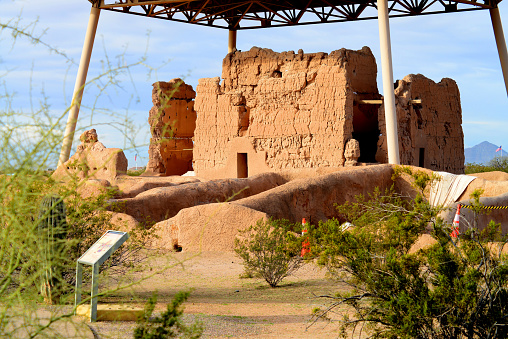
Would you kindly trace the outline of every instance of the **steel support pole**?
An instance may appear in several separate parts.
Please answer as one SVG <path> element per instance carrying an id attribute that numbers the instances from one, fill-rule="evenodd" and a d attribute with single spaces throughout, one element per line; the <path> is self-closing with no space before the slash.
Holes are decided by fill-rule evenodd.
<path id="1" fill-rule="evenodd" d="M 92 6 L 87 29 L 76 80 L 70 109 L 59 159 L 58 166 L 66 162 L 69 158 L 80 107 L 88 70 L 94 42 L 95 37 L 100 13 L 100 9 Z"/>
<path id="2" fill-rule="evenodd" d="M 502 24 L 498 7 L 489 9 L 496 42 L 497 47 L 504 79 L 506 90 L 508 96 L 508 55 L 506 43 L 504 35 L 503 30 Z"/>
<path id="3" fill-rule="evenodd" d="M 377 0 L 381 57 L 384 100 L 384 104 L 386 128 L 386 136 L 388 152 L 388 162 L 391 164 L 400 164 L 400 160 L 398 138 L 397 120 L 395 102 L 393 74 L 391 49 L 388 8 L 388 0 Z"/>
<path id="4" fill-rule="evenodd" d="M 92 277 L 91 298 L 90 320 L 90 322 L 96 322 L 97 318 L 98 293 L 98 286 L 99 264 L 95 263 L 92 268 Z"/>
<path id="5" fill-rule="evenodd" d="M 76 273 L 75 293 L 75 308 L 81 304 L 81 297 L 82 283 L 83 277 L 82 279 L 83 266 L 81 263 L 77 262 Z"/>
<path id="6" fill-rule="evenodd" d="M 230 53 L 236 51 L 237 31 L 235 30 L 229 30 L 228 47 L 228 53 Z"/>

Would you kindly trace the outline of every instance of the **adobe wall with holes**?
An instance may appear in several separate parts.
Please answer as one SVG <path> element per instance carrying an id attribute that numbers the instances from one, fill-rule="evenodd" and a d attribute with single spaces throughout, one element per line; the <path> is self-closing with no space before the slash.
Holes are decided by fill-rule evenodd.
<path id="1" fill-rule="evenodd" d="M 192 87 L 186 84 L 180 79 L 176 78 L 168 82 L 157 82 L 153 84 L 152 99 L 154 105 L 150 111 L 149 116 L 149 121 L 151 133 L 151 137 L 149 149 L 149 160 L 145 174 L 154 175 L 181 175 L 192 169 L 193 151 L 193 144 L 192 140 L 196 126 L 196 113 L 194 110 L 194 99 L 196 95 Z"/>
<path id="2" fill-rule="evenodd" d="M 464 148 L 461 113 L 460 95 L 458 87 L 454 80 L 445 77 L 438 84 L 420 74 L 411 74 L 398 81 L 395 91 L 398 122 L 399 146 L 401 163 L 427 168 L 436 171 L 444 171 L 457 174 L 464 173 Z M 384 109 L 381 105 L 379 112 L 379 118 L 381 134 L 378 143 L 378 152 L 376 156 L 377 162 L 387 163 L 385 129 Z M 421 104 L 412 104 L 411 99 L 421 99 Z"/>
<path id="3" fill-rule="evenodd" d="M 354 114 L 366 115 L 355 124 L 367 130 L 374 129 L 376 138 L 373 144 L 372 163 L 374 159 L 378 137 L 377 107 L 363 111 L 353 107 L 356 99 L 380 99 L 376 82 L 377 69 L 375 60 L 368 46 L 358 51 L 342 49 L 329 53 L 318 53 L 304 54 L 301 50 L 297 53 L 291 52 L 276 53 L 271 50 L 254 47 L 248 52 L 229 53 L 223 61 L 222 82 L 217 78 L 200 79 L 197 88 L 195 107 L 198 114 L 195 133 L 194 166 L 197 176 L 206 178 L 243 177 L 269 171 L 325 167 L 340 167 L 344 165 L 344 148 L 347 141 L 353 137 Z"/>
<path id="4" fill-rule="evenodd" d="M 191 86 L 185 84 L 179 79 L 154 84 L 153 98 L 154 106 L 150 112 L 152 138 L 147 173 L 163 175 L 180 175 L 191 169 L 191 161 L 197 176 L 208 179 L 225 178 L 242 178 L 269 171 L 277 172 L 287 169 L 334 168 L 362 163 L 387 163 L 387 154 L 384 107 L 376 83 L 377 70 L 375 58 L 367 46 L 357 51 L 343 49 L 329 53 L 277 52 L 254 47 L 250 51 L 229 53 L 223 61 L 222 82 L 219 77 L 200 79 L 195 94 Z M 420 75 L 409 75 L 397 82 L 395 90 L 401 163 L 454 173 L 464 173 L 464 164 L 460 95 L 456 83 L 449 78 L 437 83 Z"/>

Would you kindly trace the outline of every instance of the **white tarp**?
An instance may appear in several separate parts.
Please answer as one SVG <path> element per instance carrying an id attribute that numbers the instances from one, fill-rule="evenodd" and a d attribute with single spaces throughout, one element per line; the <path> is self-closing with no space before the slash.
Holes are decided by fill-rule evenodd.
<path id="1" fill-rule="evenodd" d="M 469 183 L 473 181 L 476 177 L 465 175 L 457 175 L 445 172 L 434 172 L 441 177 L 441 180 L 434 182 L 431 188 L 429 201 L 432 206 L 446 206 L 456 201 L 465 190 L 469 184 Z"/>

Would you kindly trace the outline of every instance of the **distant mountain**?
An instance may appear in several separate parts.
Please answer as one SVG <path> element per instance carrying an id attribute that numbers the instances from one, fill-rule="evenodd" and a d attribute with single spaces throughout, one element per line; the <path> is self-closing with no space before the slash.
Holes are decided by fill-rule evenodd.
<path id="1" fill-rule="evenodd" d="M 486 164 L 495 157 L 500 155 L 500 152 L 495 152 L 499 146 L 486 141 L 470 148 L 466 148 L 464 151 L 465 159 L 465 163 L 469 163 Z M 504 148 L 502 153 L 505 153 Z"/>

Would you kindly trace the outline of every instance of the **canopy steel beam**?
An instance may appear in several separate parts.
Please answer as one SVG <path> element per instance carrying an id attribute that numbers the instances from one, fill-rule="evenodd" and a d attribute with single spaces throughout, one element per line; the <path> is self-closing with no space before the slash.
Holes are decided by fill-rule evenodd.
<path id="1" fill-rule="evenodd" d="M 361 20 L 378 19 L 377 12 L 377 2 L 373 0 L 311 0 L 289 1 L 263 0 L 120 0 L 101 0 L 96 5 L 102 9 L 175 21 L 221 28 L 230 29 L 232 20 L 237 19 L 233 28 L 236 30 L 311 24 Z M 408 16 L 455 12 L 496 8 L 496 1 L 454 0 L 388 0 L 389 18 Z"/>
<path id="2" fill-rule="evenodd" d="M 237 30 L 285 26 L 378 19 L 379 28 L 386 127 L 386 135 L 388 154 L 388 163 L 399 164 L 400 160 L 398 145 L 397 124 L 393 83 L 393 72 L 390 41 L 389 18 L 476 10 L 489 9 L 508 95 L 508 55 L 497 4 L 502 0 L 483 0 L 483 4 L 476 0 L 323 0 L 301 0 L 297 1 L 279 0 L 90 0 L 92 8 L 74 91 L 72 105 L 70 110 L 59 161 L 59 165 L 66 161 L 69 157 L 80 105 L 99 17 L 100 9 L 187 23 L 229 29 L 228 52 L 236 50 L 236 40 Z M 373 15 L 371 10 L 375 10 L 377 15 Z"/>

